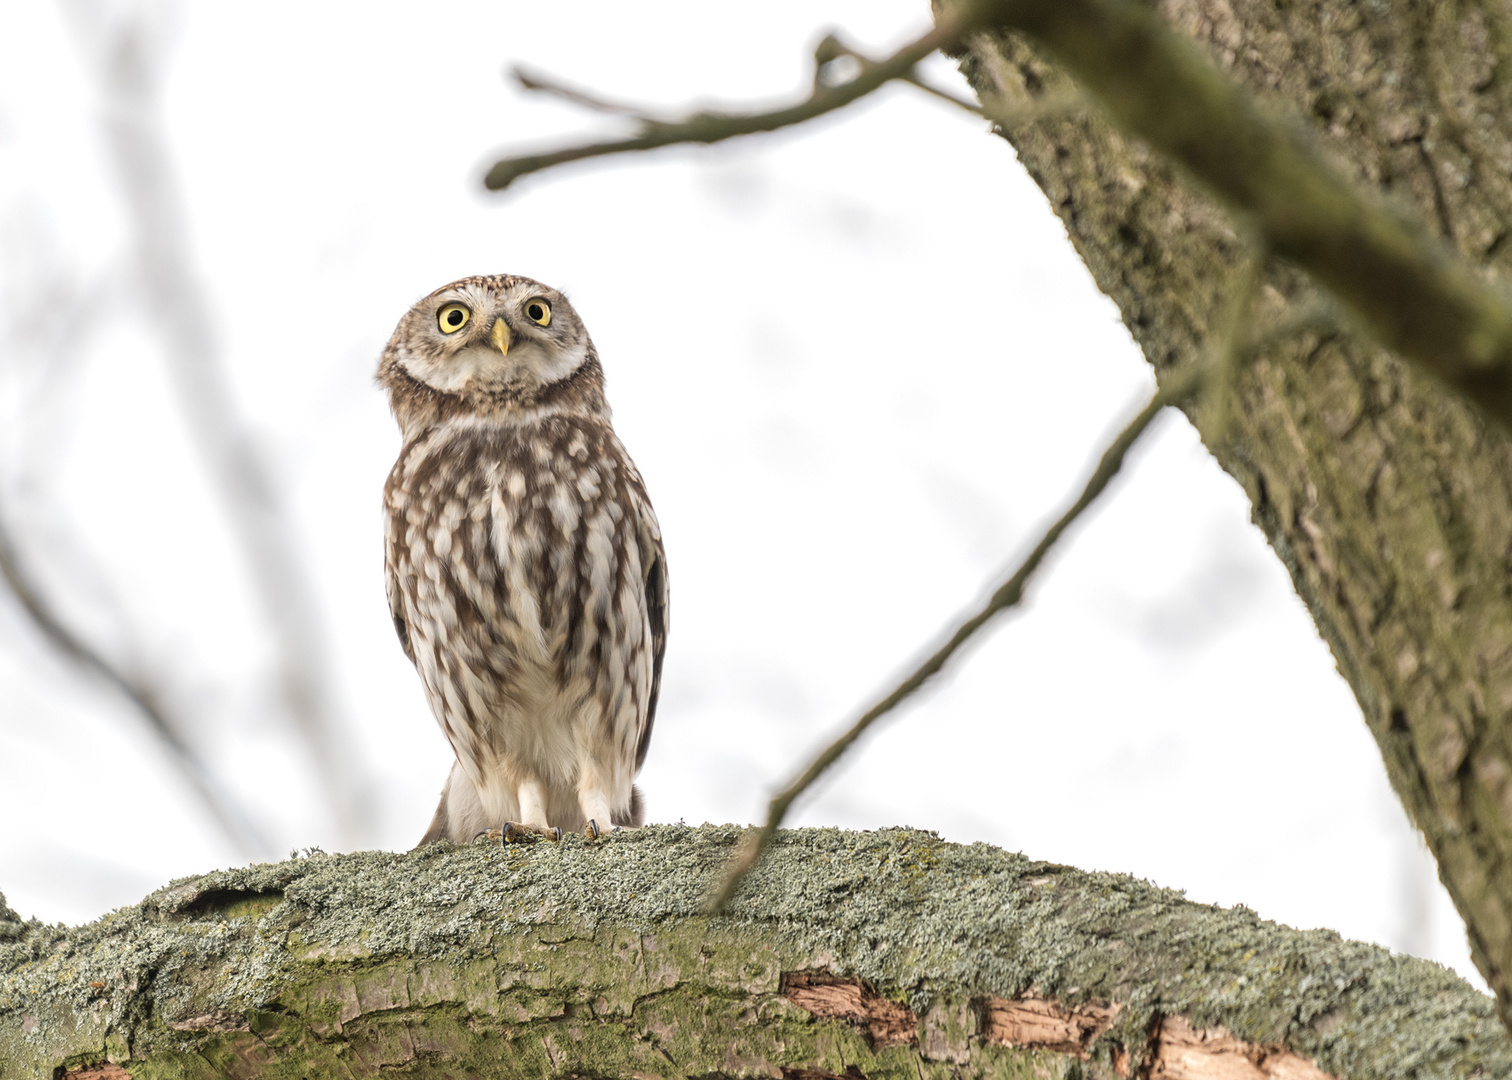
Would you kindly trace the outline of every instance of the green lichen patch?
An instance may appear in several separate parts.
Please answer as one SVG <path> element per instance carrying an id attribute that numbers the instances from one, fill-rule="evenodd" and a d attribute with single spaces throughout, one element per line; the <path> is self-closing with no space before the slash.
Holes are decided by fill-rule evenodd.
<path id="1" fill-rule="evenodd" d="M 63 1063 L 118 1060 L 137 1077 L 320 1077 L 355 1074 L 515 1076 L 762 1075 L 857 1068 L 870 1077 L 955 1071 L 962 1075 L 1106 1074 L 1114 1045 L 1139 1050 L 1155 1016 L 1176 1013 L 1260 1043 L 1285 1044 L 1341 1078 L 1512 1076 L 1512 1051 L 1488 1000 L 1441 967 L 1319 932 L 1295 932 L 1240 909 L 1211 908 L 1124 876 L 1080 872 L 980 845 L 951 845 L 920 831 L 785 831 L 724 918 L 706 917 L 700 904 L 743 832 L 735 828 L 656 826 L 591 843 L 573 836 L 558 844 L 438 846 L 407 854 L 366 852 L 239 868 L 174 883 L 134 906 L 72 931 L 31 925 L 15 944 L 27 957 L 0 970 L 0 1080 L 48 1077 Z M 1032 990 L 1070 1004 L 1120 1002 L 1124 1007 L 1087 1061 L 982 1044 L 974 1001 Z M 877 1047 L 861 1024 L 812 1016 L 783 997 L 782 974 L 818 970 L 860 980 L 912 1010 L 921 1028 L 914 1045 Z"/>

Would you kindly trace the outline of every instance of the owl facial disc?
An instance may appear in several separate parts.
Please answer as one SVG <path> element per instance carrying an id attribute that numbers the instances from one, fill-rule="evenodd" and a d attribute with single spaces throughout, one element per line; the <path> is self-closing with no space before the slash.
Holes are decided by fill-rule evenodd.
<path id="1" fill-rule="evenodd" d="M 571 377 L 593 352 L 587 332 L 566 298 L 553 289 L 524 277 L 468 278 L 437 290 L 416 305 L 401 323 L 392 342 L 397 365 L 420 382 L 443 393 L 528 394 Z"/>

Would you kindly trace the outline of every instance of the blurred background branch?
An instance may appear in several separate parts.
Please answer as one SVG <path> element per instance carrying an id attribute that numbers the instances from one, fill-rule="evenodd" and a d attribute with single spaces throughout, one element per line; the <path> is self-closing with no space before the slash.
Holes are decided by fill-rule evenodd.
<path id="1" fill-rule="evenodd" d="M 275 639 L 278 696 L 308 754 L 345 844 L 368 840 L 369 792 L 333 682 L 327 632 L 298 534 L 228 380 L 221 341 L 190 252 L 181 191 L 162 126 L 160 92 L 164 60 L 163 42 L 143 4 L 110 5 L 104 0 L 67 0 L 64 6 L 98 90 L 101 122 L 131 223 L 130 277 L 147 319 L 159 339 L 189 431 L 239 542 L 261 610 Z"/>
<path id="2" fill-rule="evenodd" d="M 273 852 L 245 810 L 181 734 L 181 724 L 170 719 L 161 704 L 161 695 L 144 675 L 128 675 L 79 636 L 41 594 L 40 588 L 23 567 L 3 511 L 0 506 L 0 578 L 40 634 L 64 657 L 123 696 L 140 716 L 170 762 L 233 845 L 247 858 L 266 857 Z"/>

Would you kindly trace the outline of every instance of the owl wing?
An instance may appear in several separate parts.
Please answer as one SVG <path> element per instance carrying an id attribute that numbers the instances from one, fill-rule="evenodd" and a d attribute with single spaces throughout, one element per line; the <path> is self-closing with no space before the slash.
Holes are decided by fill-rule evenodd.
<path id="1" fill-rule="evenodd" d="M 649 746 L 659 694 L 668 623 L 669 597 L 665 555 L 658 524 L 649 502 L 643 496 L 636 500 L 638 523 L 638 542 L 641 566 L 643 570 L 646 607 L 651 637 L 652 657 L 652 675 L 646 716 L 637 741 L 635 764 L 637 772 L 641 768 Z"/>
<path id="2" fill-rule="evenodd" d="M 404 611 L 401 584 L 392 551 L 386 561 L 386 592 L 391 617 L 403 651 L 412 664 L 416 663 Z"/>

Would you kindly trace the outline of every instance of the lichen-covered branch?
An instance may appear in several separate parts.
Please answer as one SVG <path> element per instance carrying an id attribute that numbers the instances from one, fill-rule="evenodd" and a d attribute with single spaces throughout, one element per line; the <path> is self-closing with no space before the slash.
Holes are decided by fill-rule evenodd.
<path id="1" fill-rule="evenodd" d="M 1265 922 L 1246 909 L 1213 909 L 1125 876 L 1087 873 L 978 845 L 956 846 L 916 831 L 785 830 L 724 917 L 706 917 L 701 902 L 744 831 L 731 827 L 654 826 L 592 843 L 585 839 L 305 858 L 178 881 L 136 905 L 74 930 L 23 924 L 0 904 L 0 1080 L 332 1077 L 747 1076 L 803 1078 L 1092 1076 L 1300 1080 L 1492 1077 L 1512 1073 L 1512 1047 L 1489 1000 L 1443 968 L 1319 931 L 1299 932 Z"/>

